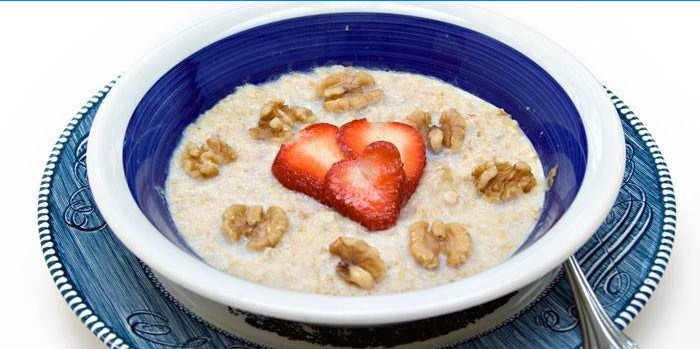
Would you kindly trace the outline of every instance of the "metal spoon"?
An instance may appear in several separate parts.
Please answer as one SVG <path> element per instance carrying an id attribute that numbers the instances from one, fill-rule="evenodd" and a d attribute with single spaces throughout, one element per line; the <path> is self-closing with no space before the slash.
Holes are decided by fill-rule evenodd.
<path id="1" fill-rule="evenodd" d="M 614 325 L 597 299 L 578 263 L 574 256 L 571 256 L 564 264 L 568 279 L 571 285 L 577 306 L 582 333 L 584 349 L 637 349 L 638 345 L 633 340 L 628 337 Z"/>

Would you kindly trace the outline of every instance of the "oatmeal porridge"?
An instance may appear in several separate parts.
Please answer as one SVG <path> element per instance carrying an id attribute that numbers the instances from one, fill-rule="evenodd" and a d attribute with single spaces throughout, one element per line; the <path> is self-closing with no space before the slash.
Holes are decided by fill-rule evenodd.
<path id="1" fill-rule="evenodd" d="M 414 74 L 333 66 L 302 73 L 290 73 L 266 84 L 241 86 L 187 127 L 173 156 L 166 184 L 166 196 L 174 223 L 191 248 L 209 264 L 232 275 L 261 284 L 304 292 L 334 295 L 386 294 L 421 289 L 455 281 L 481 272 L 508 258 L 523 242 L 540 216 L 546 183 L 536 151 L 515 121 L 503 110 L 441 80 Z"/>

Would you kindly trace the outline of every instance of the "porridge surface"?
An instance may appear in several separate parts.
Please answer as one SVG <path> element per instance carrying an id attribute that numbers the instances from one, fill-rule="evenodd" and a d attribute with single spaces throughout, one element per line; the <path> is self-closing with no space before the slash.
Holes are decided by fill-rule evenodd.
<path id="1" fill-rule="evenodd" d="M 480 272 L 508 258 L 523 242 L 539 217 L 544 197 L 544 178 L 541 165 L 534 149 L 515 121 L 496 107 L 466 92 L 439 80 L 415 74 L 368 70 L 385 94 L 381 101 L 362 110 L 336 114 L 324 111 L 314 92 L 315 84 L 327 75 L 347 68 L 336 66 L 319 68 L 307 73 L 291 73 L 266 84 L 241 86 L 187 127 L 171 161 L 166 187 L 167 201 L 175 224 L 192 249 L 210 265 L 242 278 L 270 286 L 306 292 L 337 295 L 385 294 L 425 288 L 451 282 Z M 369 232 L 360 225 L 305 195 L 283 187 L 271 173 L 270 168 L 280 145 L 277 141 L 251 139 L 247 130 L 256 126 L 263 106 L 274 99 L 283 99 L 288 105 L 311 108 L 318 121 L 339 125 L 363 116 L 372 121 L 401 121 L 415 109 L 431 112 L 434 124 L 442 111 L 455 107 L 466 119 L 466 135 L 464 143 L 457 152 L 446 151 L 438 155 L 426 151 L 427 163 L 419 186 L 401 213 L 396 226 L 380 232 Z M 466 263 L 457 268 L 447 266 L 442 255 L 439 269 L 426 270 L 413 259 L 408 247 L 408 225 L 419 220 L 463 223 L 471 235 L 472 249 Z M 248 250 L 244 241 L 230 244 L 222 233 L 222 213 L 231 204 L 279 206 L 287 210 L 290 226 L 277 246 L 260 252 Z M 495 159 L 512 162 L 523 161 L 530 165 L 538 184 L 531 192 L 501 204 L 491 203 L 480 197 L 471 178 L 471 171 L 483 162 Z M 341 235 L 360 238 L 378 249 L 387 266 L 385 278 L 369 291 L 347 284 L 334 271 L 339 258 L 328 252 L 328 245 Z M 203 181 L 189 177 L 178 162 L 186 142 L 202 143 L 215 134 L 225 140 L 240 155 L 236 161 L 221 167 L 218 177 Z"/>

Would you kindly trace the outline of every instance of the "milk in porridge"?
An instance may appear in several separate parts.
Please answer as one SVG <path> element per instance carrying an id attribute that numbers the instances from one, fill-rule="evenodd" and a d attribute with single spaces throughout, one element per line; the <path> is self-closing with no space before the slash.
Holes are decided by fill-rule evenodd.
<path id="1" fill-rule="evenodd" d="M 318 68 L 310 72 L 286 74 L 274 81 L 259 85 L 243 85 L 222 100 L 185 129 L 182 143 L 175 151 L 166 183 L 167 199 L 173 220 L 190 247 L 210 265 L 238 277 L 265 285 L 304 292 L 334 295 L 358 295 L 395 293 L 441 285 L 476 274 L 505 260 L 520 246 L 537 221 L 543 204 L 545 187 L 541 164 L 532 145 L 514 120 L 501 109 L 449 84 L 430 77 L 400 72 L 367 70 L 384 94 L 382 100 L 361 110 L 334 113 L 324 110 L 315 92 L 316 85 L 323 77 L 348 68 L 334 66 Z M 427 150 L 425 168 L 416 191 L 402 209 L 397 223 L 392 228 L 370 233 L 363 226 L 305 195 L 285 188 L 272 174 L 270 168 L 280 146 L 279 142 L 252 139 L 247 131 L 257 125 L 262 107 L 273 100 L 283 100 L 286 104 L 307 108 L 313 112 L 317 121 L 339 126 L 362 116 L 370 121 L 401 121 L 416 110 L 424 110 L 436 115 L 453 107 L 464 116 L 466 136 L 458 151 L 435 154 Z M 443 261 L 435 270 L 427 269 L 418 264 L 409 250 L 408 227 L 418 220 L 461 222 L 467 229 L 471 238 L 471 251 L 464 264 L 453 268 Z M 277 206 L 286 210 L 290 226 L 276 247 L 253 252 L 243 243 L 230 243 L 222 232 L 222 213 L 231 204 Z M 385 277 L 369 291 L 349 284 L 336 274 L 337 257 L 329 253 L 329 245 L 341 235 L 361 239 L 377 249 L 386 265 Z M 472 171 L 483 163 L 494 159 L 513 163 L 521 161 L 529 165 L 538 184 L 531 191 L 512 200 L 496 203 L 484 199 L 475 186 Z M 178 160 L 186 142 L 201 144 L 214 134 L 234 148 L 238 159 L 221 167 L 217 176 L 207 180 L 194 179 L 186 173 Z"/>

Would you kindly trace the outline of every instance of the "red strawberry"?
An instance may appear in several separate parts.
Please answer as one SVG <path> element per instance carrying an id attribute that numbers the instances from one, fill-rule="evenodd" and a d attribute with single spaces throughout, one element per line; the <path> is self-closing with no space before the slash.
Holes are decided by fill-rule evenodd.
<path id="1" fill-rule="evenodd" d="M 371 231 L 386 229 L 396 224 L 403 201 L 406 179 L 398 149 L 389 142 L 379 141 L 368 145 L 358 157 L 343 160 L 333 165 L 326 175 L 325 184 L 326 196 L 332 206 L 340 213 L 358 222 Z"/>
<path id="2" fill-rule="evenodd" d="M 362 153 L 366 146 L 372 143 L 380 140 L 389 142 L 396 146 L 400 154 L 407 180 L 406 192 L 404 194 L 404 203 L 408 200 L 415 190 L 418 185 L 424 169 L 426 161 L 425 152 L 425 143 L 419 132 L 414 127 L 398 122 L 370 122 L 363 118 L 352 121 L 347 123 L 340 128 L 338 138 L 344 151 L 356 156 Z"/>
<path id="3" fill-rule="evenodd" d="M 326 204 L 323 194 L 323 185 L 326 174 L 333 164 L 346 158 L 346 154 L 341 149 L 337 141 L 338 127 L 325 123 L 316 123 L 301 130 L 295 139 L 281 146 L 271 168 L 273 174 L 279 181 L 283 185 L 289 189 L 304 193 Z"/>

